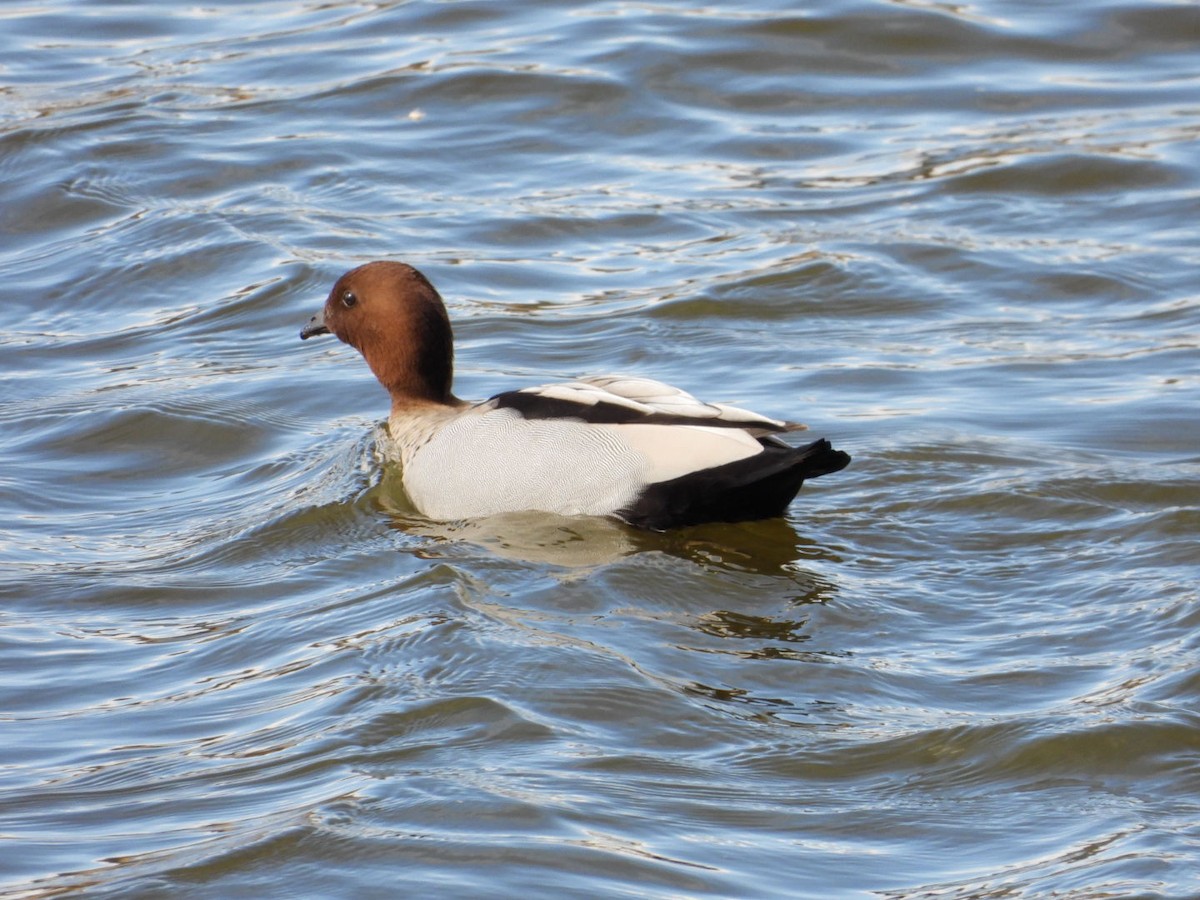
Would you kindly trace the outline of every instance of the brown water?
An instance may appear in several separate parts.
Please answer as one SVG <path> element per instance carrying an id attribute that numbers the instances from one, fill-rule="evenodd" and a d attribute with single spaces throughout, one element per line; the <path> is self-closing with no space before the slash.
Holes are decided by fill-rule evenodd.
<path id="1" fill-rule="evenodd" d="M 984 3 L 321 3 L 30 3 L 0 7 L 0 376 L 0 892 L 13 897 L 516 896 L 996 898 L 1190 897 L 1200 894 L 1200 415 L 1199 7 L 1185 3 Z M 627 371 L 809 425 L 855 456 L 847 471 L 806 485 L 786 520 L 643 535 L 607 523 L 520 516 L 484 523 L 424 523 L 372 452 L 387 399 L 350 348 L 296 339 L 341 270 L 375 257 L 419 265 L 445 294 L 458 330 L 459 394 L 471 397 L 576 374 Z"/>

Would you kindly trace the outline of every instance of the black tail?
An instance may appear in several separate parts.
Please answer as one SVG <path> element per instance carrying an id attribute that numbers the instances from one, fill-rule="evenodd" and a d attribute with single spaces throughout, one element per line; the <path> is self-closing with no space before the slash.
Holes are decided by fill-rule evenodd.
<path id="1" fill-rule="evenodd" d="M 651 485 L 627 508 L 617 515 L 633 526 L 655 530 L 714 521 L 736 522 L 781 516 L 806 480 L 839 471 L 850 463 L 850 455 L 833 449 L 828 440 L 820 439 L 802 448 L 792 448 L 764 442 L 764 451 L 751 457 Z"/>
<path id="2" fill-rule="evenodd" d="M 851 457 L 846 452 L 833 449 L 829 441 L 823 438 L 795 451 L 799 454 L 796 464 L 801 466 L 804 472 L 803 479 L 813 478 L 841 471 L 850 463 Z"/>

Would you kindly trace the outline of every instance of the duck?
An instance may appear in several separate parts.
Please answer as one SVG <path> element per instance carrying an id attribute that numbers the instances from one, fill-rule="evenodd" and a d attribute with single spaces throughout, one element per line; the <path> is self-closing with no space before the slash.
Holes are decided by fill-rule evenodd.
<path id="1" fill-rule="evenodd" d="M 851 457 L 823 438 L 794 448 L 779 436 L 807 427 L 721 403 L 703 402 L 684 390 L 641 376 L 604 375 L 504 391 L 478 403 L 461 400 L 453 394 L 454 337 L 445 302 L 428 278 L 410 264 L 384 260 L 363 264 L 338 277 L 321 310 L 299 332 L 302 340 L 329 333 L 358 351 L 391 399 L 386 458 L 400 463 L 403 488 L 420 515 L 439 521 L 471 520 L 507 513 L 535 511 L 563 516 L 612 517 L 636 528 L 658 531 L 710 522 L 736 522 L 782 517 L 806 480 L 844 470 Z"/>

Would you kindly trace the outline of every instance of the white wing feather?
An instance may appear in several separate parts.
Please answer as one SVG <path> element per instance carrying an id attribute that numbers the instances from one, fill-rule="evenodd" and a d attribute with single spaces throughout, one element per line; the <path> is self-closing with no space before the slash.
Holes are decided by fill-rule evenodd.
<path id="1" fill-rule="evenodd" d="M 775 430 L 801 430 L 801 426 L 724 404 L 703 402 L 684 390 L 651 379 L 614 375 L 583 377 L 575 381 L 524 388 L 521 392 L 592 406 L 601 402 L 631 409 L 646 415 L 661 414 L 700 421 L 713 420 L 742 424 L 750 428 L 757 426 Z"/>

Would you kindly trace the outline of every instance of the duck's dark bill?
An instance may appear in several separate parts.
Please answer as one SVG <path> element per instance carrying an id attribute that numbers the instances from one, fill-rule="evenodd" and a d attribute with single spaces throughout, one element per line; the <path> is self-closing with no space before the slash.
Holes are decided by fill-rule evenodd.
<path id="1" fill-rule="evenodd" d="M 307 325 L 300 331 L 300 338 L 304 340 L 317 335 L 328 334 L 329 330 L 326 326 L 323 319 L 323 314 L 319 314 L 312 317 Z"/>

